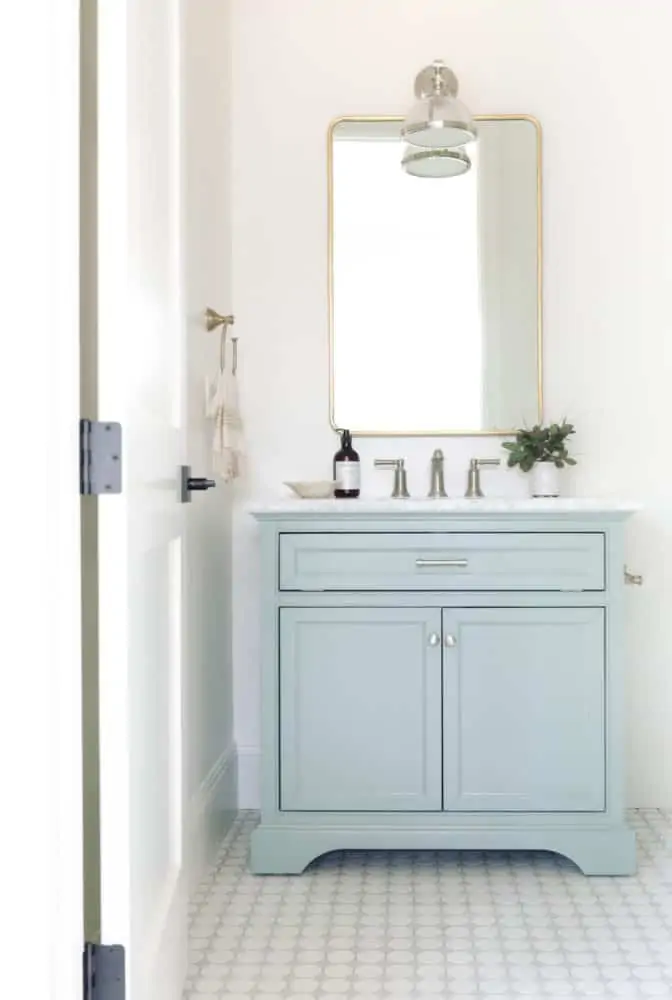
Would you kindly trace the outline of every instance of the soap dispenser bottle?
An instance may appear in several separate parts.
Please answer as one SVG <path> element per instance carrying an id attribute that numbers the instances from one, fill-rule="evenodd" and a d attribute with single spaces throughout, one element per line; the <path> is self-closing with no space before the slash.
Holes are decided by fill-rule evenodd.
<path id="1" fill-rule="evenodd" d="M 334 480 L 336 484 L 333 495 L 337 498 L 357 498 L 360 494 L 360 459 L 358 454 L 352 446 L 352 437 L 349 430 L 342 430 L 341 435 L 341 446 L 334 456 Z"/>

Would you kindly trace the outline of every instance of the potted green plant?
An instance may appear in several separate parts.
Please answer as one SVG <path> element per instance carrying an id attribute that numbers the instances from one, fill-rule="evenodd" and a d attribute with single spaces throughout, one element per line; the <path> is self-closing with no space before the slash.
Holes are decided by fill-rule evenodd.
<path id="1" fill-rule="evenodd" d="M 573 425 L 565 420 L 545 426 L 538 424 L 530 428 L 518 429 L 514 441 L 503 442 L 503 448 L 509 452 L 507 463 L 509 467 L 518 466 L 523 472 L 530 473 L 530 494 L 535 497 L 556 497 L 560 495 L 560 481 L 559 472 L 567 465 L 575 465 L 576 461 L 568 454 L 567 439 L 576 432 Z"/>

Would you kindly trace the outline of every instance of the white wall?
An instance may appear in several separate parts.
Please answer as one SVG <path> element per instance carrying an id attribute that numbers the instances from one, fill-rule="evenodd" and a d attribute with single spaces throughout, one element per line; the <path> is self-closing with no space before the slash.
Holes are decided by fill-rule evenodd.
<path id="1" fill-rule="evenodd" d="M 282 479 L 327 477 L 336 440 L 329 428 L 326 269 L 326 129 L 331 118 L 342 114 L 403 113 L 411 101 L 414 73 L 433 58 L 444 57 L 461 78 L 463 98 L 474 113 L 528 112 L 542 120 L 545 144 L 544 172 L 546 401 L 548 417 L 569 416 L 580 428 L 576 446 L 581 459 L 571 486 L 580 494 L 633 497 L 645 505 L 629 532 L 628 555 L 631 568 L 646 575 L 646 588 L 628 592 L 630 802 L 639 805 L 672 805 L 672 636 L 665 616 L 672 602 L 672 452 L 667 441 L 672 425 L 668 383 L 672 368 L 672 146 L 668 110 L 672 73 L 669 51 L 672 9 L 658 0 L 508 0 L 283 0 L 233 0 L 233 113 L 234 298 L 241 339 L 240 375 L 247 430 L 250 470 L 235 517 L 234 596 L 235 730 L 241 756 L 241 805 L 256 804 L 255 754 L 259 741 L 259 642 L 257 564 L 254 527 L 241 508 L 246 499 L 281 490 Z M 365 492 L 387 491 L 388 476 L 370 469 L 373 456 L 406 455 L 412 492 L 424 492 L 434 440 L 356 441 L 363 459 Z M 497 439 L 442 440 L 447 459 L 449 491 L 462 493 L 468 457 L 498 454 Z M 515 474 L 495 471 L 484 476 L 489 493 L 521 492 L 525 486 Z"/>
<path id="2" fill-rule="evenodd" d="M 0 705 L 0 770 L 4 804 L 0 849 L 3 996 L 18 997 L 26 990 L 42 1000 L 82 997 L 82 858 L 81 799 L 79 562 L 78 441 L 78 254 L 79 3 L 69 0 L 60 4 L 41 2 L 16 6 L 0 34 L 0 77 L 4 101 L 0 196 L 4 364 L 0 372 L 0 435 L 9 488 L 2 492 L 2 644 L 3 694 Z M 26 320 L 26 304 L 33 314 L 47 319 L 39 323 Z M 46 443 L 28 454 L 27 441 Z"/>
<path id="3" fill-rule="evenodd" d="M 187 457 L 196 476 L 212 476 L 211 444 L 212 424 L 204 419 L 204 378 L 213 375 L 219 359 L 219 336 L 204 329 L 203 312 L 207 305 L 227 313 L 231 310 L 230 119 L 231 86 L 230 7 L 228 0 L 200 0 L 184 3 L 184 116 L 185 276 L 188 331 L 187 378 L 188 436 Z M 185 779 L 189 822 L 190 870 L 192 880 L 199 879 L 223 830 L 236 812 L 236 767 L 233 734 L 232 606 L 231 560 L 232 488 L 220 483 L 215 490 L 195 495 L 187 516 L 185 597 L 190 631 L 186 638 L 189 651 L 185 698 Z"/>

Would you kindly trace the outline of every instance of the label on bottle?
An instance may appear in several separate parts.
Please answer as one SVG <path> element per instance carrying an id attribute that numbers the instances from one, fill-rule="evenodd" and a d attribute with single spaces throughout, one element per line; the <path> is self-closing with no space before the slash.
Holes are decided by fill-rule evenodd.
<path id="1" fill-rule="evenodd" d="M 334 474 L 338 489 L 345 490 L 356 490 L 360 489 L 360 462 L 349 462 L 337 461 L 334 465 Z"/>

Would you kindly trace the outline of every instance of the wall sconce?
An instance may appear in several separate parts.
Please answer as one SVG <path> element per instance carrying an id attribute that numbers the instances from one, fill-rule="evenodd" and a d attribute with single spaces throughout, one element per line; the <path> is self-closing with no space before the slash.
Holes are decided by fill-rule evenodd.
<path id="1" fill-rule="evenodd" d="M 413 176 L 434 177 L 456 176 L 469 170 L 471 163 L 463 147 L 477 138 L 477 131 L 469 111 L 457 97 L 459 85 L 456 75 L 440 60 L 436 60 L 416 75 L 414 90 L 417 100 L 406 117 L 401 128 L 401 137 L 407 142 L 402 159 L 402 168 Z"/>

